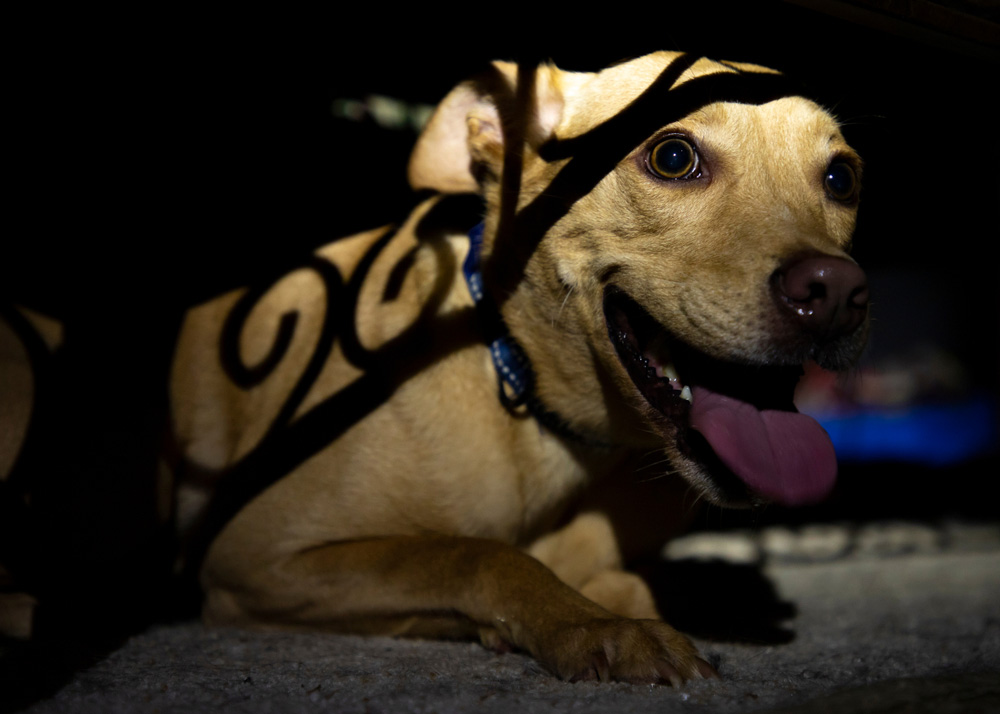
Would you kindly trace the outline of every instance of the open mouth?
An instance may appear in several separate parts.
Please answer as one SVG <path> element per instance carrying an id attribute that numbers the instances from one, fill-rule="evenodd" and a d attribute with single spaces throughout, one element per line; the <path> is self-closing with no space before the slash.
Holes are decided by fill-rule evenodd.
<path id="1" fill-rule="evenodd" d="M 663 430 L 673 431 L 682 470 L 695 480 L 709 479 L 709 491 L 722 501 L 747 501 L 746 490 L 770 500 L 790 506 L 818 502 L 830 492 L 836 476 L 836 458 L 830 438 L 816 420 L 797 412 L 791 399 L 802 371 L 800 367 L 743 365 L 716 359 L 675 338 L 632 299 L 614 287 L 605 291 L 604 310 L 610 339 L 623 366 L 640 394 L 654 411 L 654 419 Z"/>

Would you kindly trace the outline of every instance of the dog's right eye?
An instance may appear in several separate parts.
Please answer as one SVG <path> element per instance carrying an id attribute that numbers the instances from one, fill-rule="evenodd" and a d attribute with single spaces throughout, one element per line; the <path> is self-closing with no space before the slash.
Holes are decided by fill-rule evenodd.
<path id="1" fill-rule="evenodd" d="M 835 159 L 826 170 L 824 177 L 824 185 L 828 196 L 839 202 L 848 203 L 857 197 L 858 181 L 857 174 L 850 164 L 842 159 Z"/>
<path id="2" fill-rule="evenodd" d="M 662 178 L 671 179 L 679 179 L 696 178 L 699 174 L 699 157 L 693 145 L 685 139 L 677 137 L 669 137 L 655 146 L 650 153 L 648 162 L 650 169 Z"/>

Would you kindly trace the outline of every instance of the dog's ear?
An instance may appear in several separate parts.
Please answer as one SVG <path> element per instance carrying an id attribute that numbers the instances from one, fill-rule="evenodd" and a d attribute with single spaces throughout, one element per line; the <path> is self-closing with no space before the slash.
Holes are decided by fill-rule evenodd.
<path id="1" fill-rule="evenodd" d="M 418 140 L 409 163 L 409 182 L 414 189 L 430 188 L 445 193 L 462 193 L 479 192 L 483 178 L 499 176 L 503 161 L 504 147 L 508 137 L 521 136 L 527 146 L 536 148 L 553 135 L 562 115 L 563 98 L 559 80 L 560 70 L 550 65 L 540 66 L 534 71 L 532 105 L 526 113 L 516 108 L 518 65 L 506 62 L 494 62 L 490 72 L 457 86 L 438 106 Z"/>

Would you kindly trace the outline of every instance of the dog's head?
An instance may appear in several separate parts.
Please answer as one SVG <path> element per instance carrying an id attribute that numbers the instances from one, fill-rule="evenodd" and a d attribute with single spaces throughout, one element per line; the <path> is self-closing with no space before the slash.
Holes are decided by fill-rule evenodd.
<path id="1" fill-rule="evenodd" d="M 498 62 L 490 76 L 459 86 L 441 105 L 419 142 L 411 162 L 411 183 L 449 192 L 480 191 L 487 203 L 484 253 L 488 258 L 486 276 L 508 327 L 533 362 L 538 399 L 581 433 L 636 446 L 663 444 L 673 466 L 714 502 L 740 504 L 759 496 L 791 504 L 819 500 L 832 486 L 837 466 L 828 436 L 815 421 L 795 411 L 791 397 L 805 360 L 833 369 L 847 367 L 866 342 L 868 302 L 865 275 L 847 255 L 855 221 L 861 166 L 832 117 L 815 103 L 789 92 L 776 72 L 759 67 L 658 52 L 593 74 L 564 72 L 550 65 L 527 69 Z"/>

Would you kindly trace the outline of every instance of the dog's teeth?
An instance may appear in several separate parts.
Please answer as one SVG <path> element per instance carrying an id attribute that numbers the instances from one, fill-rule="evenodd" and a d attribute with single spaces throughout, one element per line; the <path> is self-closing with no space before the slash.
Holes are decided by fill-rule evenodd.
<path id="1" fill-rule="evenodd" d="M 692 402 L 692 395 L 691 390 L 689 386 L 684 386 L 680 393 L 680 397 L 688 402 Z"/>
<path id="2" fill-rule="evenodd" d="M 672 363 L 668 362 L 662 365 L 657 364 L 656 371 L 656 376 L 669 381 L 672 388 L 679 391 L 681 388 L 680 380 L 675 367 Z"/>

